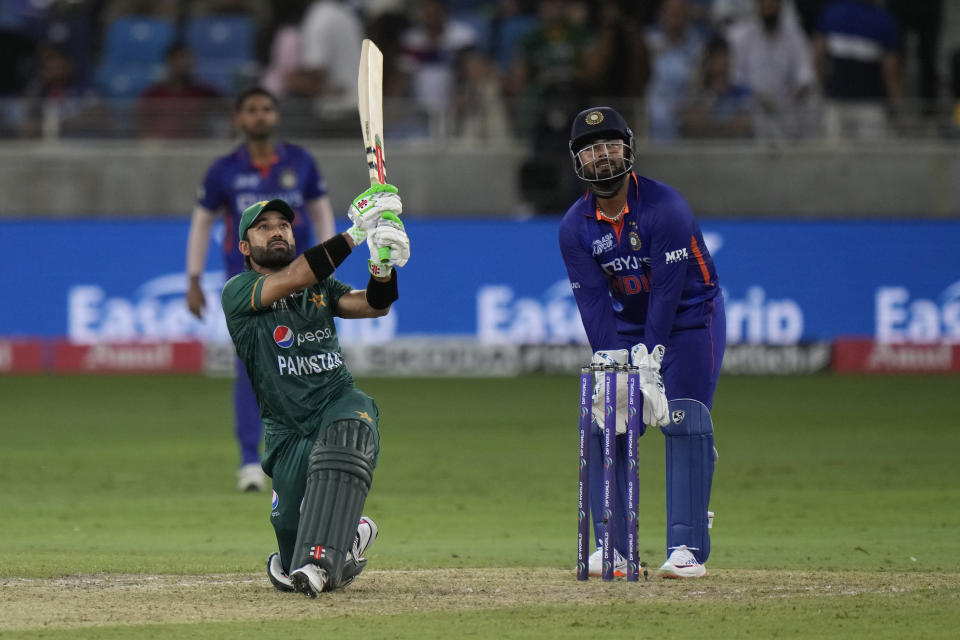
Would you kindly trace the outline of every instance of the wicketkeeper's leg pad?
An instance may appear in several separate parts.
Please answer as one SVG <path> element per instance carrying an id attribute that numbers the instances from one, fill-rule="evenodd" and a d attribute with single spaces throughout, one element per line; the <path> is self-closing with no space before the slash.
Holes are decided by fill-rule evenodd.
<path id="1" fill-rule="evenodd" d="M 327 570 L 328 579 L 325 590 L 333 590 L 344 583 L 342 573 L 345 559 L 352 545 L 365 500 L 371 486 L 378 445 L 375 430 L 364 422 L 357 420 L 341 420 L 331 424 L 320 434 L 309 457 L 306 484 L 292 566 L 296 568 L 312 562 Z"/>
<path id="2" fill-rule="evenodd" d="M 706 562 L 710 552 L 710 538 L 708 530 L 707 514 L 715 463 L 713 427 L 708 408 L 700 401 L 686 398 L 669 401 L 671 423 L 661 429 L 666 438 L 666 465 L 667 549 L 683 545 L 691 549 L 700 563 Z"/>

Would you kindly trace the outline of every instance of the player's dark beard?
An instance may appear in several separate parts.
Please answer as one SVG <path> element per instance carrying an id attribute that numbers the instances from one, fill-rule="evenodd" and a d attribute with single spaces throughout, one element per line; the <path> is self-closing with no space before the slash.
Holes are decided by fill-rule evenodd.
<path id="1" fill-rule="evenodd" d="M 622 158 L 601 158 L 584 166 L 584 177 L 590 180 L 603 179 L 608 178 L 623 171 L 624 167 L 624 162 Z"/>
<path id="2" fill-rule="evenodd" d="M 281 247 L 270 248 L 269 246 L 250 246 L 250 259 L 262 267 L 270 269 L 275 269 L 285 267 L 293 261 L 296 252 L 294 246 L 288 245 Z"/>

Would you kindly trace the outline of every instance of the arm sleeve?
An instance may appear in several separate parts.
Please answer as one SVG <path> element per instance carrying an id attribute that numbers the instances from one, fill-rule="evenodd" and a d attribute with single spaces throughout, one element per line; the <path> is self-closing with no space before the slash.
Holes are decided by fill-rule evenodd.
<path id="1" fill-rule="evenodd" d="M 655 213 L 651 235 L 651 289 L 646 320 L 644 326 L 644 342 L 649 349 L 658 344 L 667 346 L 686 278 L 688 260 L 691 256 L 691 239 L 693 235 L 693 215 L 687 202 L 676 192 L 665 196 Z"/>
<path id="2" fill-rule="evenodd" d="M 306 162 L 306 182 L 304 186 L 304 202 L 327 195 L 327 191 L 324 179 L 311 156 L 307 153 Z"/>
<path id="3" fill-rule="evenodd" d="M 565 222 L 560 226 L 559 237 L 560 250 L 565 264 L 574 296 L 588 340 L 593 351 L 617 348 L 617 339 L 616 324 L 606 275 L 587 250 L 583 247 L 578 233 L 574 226 Z"/>
<path id="4" fill-rule="evenodd" d="M 331 302 L 333 308 L 337 309 L 340 298 L 354 288 L 338 280 L 332 276 L 329 276 L 319 285 L 325 293 Z"/>
<path id="5" fill-rule="evenodd" d="M 220 178 L 219 163 L 214 163 L 208 170 L 201 186 L 198 191 L 197 203 L 213 213 L 229 200 L 222 188 L 222 182 Z"/>

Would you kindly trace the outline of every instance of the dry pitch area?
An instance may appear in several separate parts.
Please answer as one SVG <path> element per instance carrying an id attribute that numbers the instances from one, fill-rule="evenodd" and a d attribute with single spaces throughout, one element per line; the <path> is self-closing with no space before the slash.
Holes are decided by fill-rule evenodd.
<path id="1" fill-rule="evenodd" d="M 660 604 L 679 599 L 731 604 L 756 603 L 768 599 L 819 597 L 841 598 L 864 594 L 910 595 L 920 592 L 960 590 L 960 573 L 820 572 L 778 571 L 722 571 L 697 581 L 662 580 L 651 575 L 649 581 L 634 585 L 602 583 L 598 578 L 579 584 L 571 571 L 552 569 L 436 569 L 412 571 L 367 571 L 349 588 L 311 601 L 302 595 L 277 593 L 262 574 L 180 575 L 85 575 L 48 579 L 9 578 L 0 580 L 0 631 L 65 628 L 107 625 L 321 618 L 346 614 L 368 616 L 442 611 L 446 612 L 526 606 L 598 605 L 633 601 Z"/>

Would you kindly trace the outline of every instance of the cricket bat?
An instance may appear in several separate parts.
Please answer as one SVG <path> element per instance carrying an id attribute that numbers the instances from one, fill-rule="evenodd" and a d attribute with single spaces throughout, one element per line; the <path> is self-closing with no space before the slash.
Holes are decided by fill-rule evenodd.
<path id="1" fill-rule="evenodd" d="M 382 83 L 383 75 L 383 55 L 375 43 L 368 39 L 363 39 L 358 76 L 358 108 L 369 175 L 371 185 L 386 184 L 386 175 L 383 136 Z M 384 247 L 379 250 L 380 261 L 385 264 L 390 258 L 390 248 Z"/>

